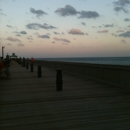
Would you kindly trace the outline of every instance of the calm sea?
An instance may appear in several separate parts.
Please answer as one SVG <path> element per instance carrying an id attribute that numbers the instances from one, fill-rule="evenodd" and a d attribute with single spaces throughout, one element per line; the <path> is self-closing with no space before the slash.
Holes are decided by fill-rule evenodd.
<path id="1" fill-rule="evenodd" d="M 39 60 L 55 61 L 70 62 L 87 63 L 89 63 L 102 64 L 117 65 L 130 65 L 130 57 L 74 57 L 72 58 L 36 58 Z"/>

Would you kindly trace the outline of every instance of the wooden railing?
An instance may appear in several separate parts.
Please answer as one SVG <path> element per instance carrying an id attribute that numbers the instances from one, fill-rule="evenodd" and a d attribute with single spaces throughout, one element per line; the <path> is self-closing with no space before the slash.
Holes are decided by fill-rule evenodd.
<path id="1" fill-rule="evenodd" d="M 50 61 L 44 61 L 39 60 L 35 61 L 35 64 L 39 64 L 46 67 L 53 69 L 56 69 L 61 68 L 62 70 L 71 74 L 73 74 L 77 75 L 81 77 L 88 78 L 101 82 L 122 88 L 129 89 L 130 91 L 130 66 L 118 65 L 105 65 L 99 64 L 81 63 L 68 62 Z"/>

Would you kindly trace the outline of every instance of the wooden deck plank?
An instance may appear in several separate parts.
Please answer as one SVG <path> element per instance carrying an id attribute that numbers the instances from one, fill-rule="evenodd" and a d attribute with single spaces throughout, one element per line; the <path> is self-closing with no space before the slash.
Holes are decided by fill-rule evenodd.
<path id="1" fill-rule="evenodd" d="M 11 65 L 11 80 L 0 81 L 0 129 L 3 130 L 38 130 L 87 130 L 105 130 L 109 129 L 114 130 L 119 130 L 130 129 L 130 94 L 127 90 L 100 83 L 87 79 L 85 79 L 70 75 L 63 72 L 63 91 L 56 91 L 56 71 L 52 70 L 42 67 L 42 77 L 40 78 L 37 77 L 37 66 L 34 67 L 34 72 L 31 72 L 25 68 L 15 63 L 16 64 Z"/>

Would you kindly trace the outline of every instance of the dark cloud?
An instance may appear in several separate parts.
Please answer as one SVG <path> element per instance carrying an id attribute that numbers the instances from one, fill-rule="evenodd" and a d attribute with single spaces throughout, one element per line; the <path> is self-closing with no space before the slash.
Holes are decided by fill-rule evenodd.
<path id="1" fill-rule="evenodd" d="M 70 5 L 66 5 L 64 8 L 60 8 L 55 11 L 55 13 L 59 14 L 61 16 L 71 16 L 69 15 L 73 16 L 78 14 L 80 16 L 77 18 L 96 18 L 100 16 L 96 11 L 78 11 L 73 7 Z"/>
<path id="2" fill-rule="evenodd" d="M 12 28 L 12 26 L 10 25 L 6 25 L 7 27 Z"/>
<path id="3" fill-rule="evenodd" d="M 82 11 L 78 13 L 80 14 L 79 18 L 88 18 L 88 19 L 92 18 L 96 18 L 100 16 L 96 11 Z"/>
<path id="4" fill-rule="evenodd" d="M 6 14 L 2 13 L 0 13 L 0 15 L 7 16 Z"/>
<path id="5" fill-rule="evenodd" d="M 124 13 L 128 13 L 128 10 L 123 7 L 115 7 L 114 9 L 116 12 L 123 11 Z"/>
<path id="6" fill-rule="evenodd" d="M 33 40 L 32 36 L 28 36 L 27 39 L 29 40 Z"/>
<path id="7" fill-rule="evenodd" d="M 34 8 L 30 8 L 30 12 L 37 15 L 37 17 L 39 17 L 47 14 L 47 13 L 41 10 L 35 10 Z"/>
<path id="8" fill-rule="evenodd" d="M 130 21 L 129 17 L 128 19 L 127 17 L 126 19 L 123 20 L 127 22 L 128 21 Z"/>
<path id="9" fill-rule="evenodd" d="M 82 22 L 80 23 L 85 26 L 86 26 L 86 23 Z"/>
<path id="10" fill-rule="evenodd" d="M 15 35 L 20 37 L 22 35 L 19 34 Z"/>
<path id="11" fill-rule="evenodd" d="M 49 39 L 51 38 L 47 35 L 38 35 L 39 39 L 40 38 L 46 39 L 44 38 Z"/>
<path id="12" fill-rule="evenodd" d="M 130 0 L 119 0 L 115 2 L 113 2 L 115 7 L 114 9 L 116 12 L 123 11 L 124 13 L 128 13 L 129 12 L 127 8 L 128 5 L 130 5 Z"/>
<path id="13" fill-rule="evenodd" d="M 56 32 L 53 33 L 57 35 L 57 34 L 61 34 L 60 33 Z"/>
<path id="14" fill-rule="evenodd" d="M 21 31 L 20 34 L 27 34 L 27 32 L 25 31 Z"/>
<path id="15" fill-rule="evenodd" d="M 77 12 L 75 8 L 70 5 L 66 5 L 64 8 L 60 8 L 55 11 L 55 13 L 57 13 L 61 16 L 66 16 L 73 15 L 77 15 Z"/>
<path id="16" fill-rule="evenodd" d="M 107 24 L 103 26 L 107 28 L 108 27 L 114 27 L 114 24 Z"/>
<path id="17" fill-rule="evenodd" d="M 119 0 L 113 3 L 116 5 L 119 6 L 125 6 L 129 4 L 130 4 L 130 0 Z"/>
<path id="18" fill-rule="evenodd" d="M 69 40 L 60 38 L 54 37 L 53 39 L 57 41 L 60 41 L 70 43 L 70 41 Z"/>
<path id="19" fill-rule="evenodd" d="M 49 25 L 45 23 L 42 25 L 43 24 L 34 23 L 30 23 L 25 26 L 29 29 L 31 29 L 38 30 L 39 28 L 44 29 L 55 29 L 57 28 L 51 25 Z"/>
<path id="20" fill-rule="evenodd" d="M 121 37 L 130 38 L 130 31 L 128 31 L 119 35 Z"/>
<path id="21" fill-rule="evenodd" d="M 67 33 L 75 35 L 84 35 L 84 34 L 81 30 L 77 29 L 72 29 Z"/>
<path id="22" fill-rule="evenodd" d="M 7 40 L 14 42 L 20 42 L 20 40 L 12 37 L 7 37 Z"/>

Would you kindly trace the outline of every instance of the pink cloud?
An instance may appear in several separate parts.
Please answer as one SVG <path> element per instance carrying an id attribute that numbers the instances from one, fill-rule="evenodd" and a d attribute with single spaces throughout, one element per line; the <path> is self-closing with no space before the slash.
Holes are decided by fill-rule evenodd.
<path id="1" fill-rule="evenodd" d="M 101 30 L 103 31 L 98 31 L 98 33 L 108 33 L 110 31 L 106 30 Z"/>
<path id="2" fill-rule="evenodd" d="M 9 37 L 6 39 L 13 42 L 18 42 L 16 41 L 20 42 L 20 40 L 15 38 Z"/>
<path id="3" fill-rule="evenodd" d="M 84 35 L 84 33 L 79 29 L 72 29 L 67 33 L 71 34 L 76 35 Z"/>
<path id="4" fill-rule="evenodd" d="M 21 43 L 18 43 L 17 45 L 22 47 L 23 46 L 25 45 Z"/>

